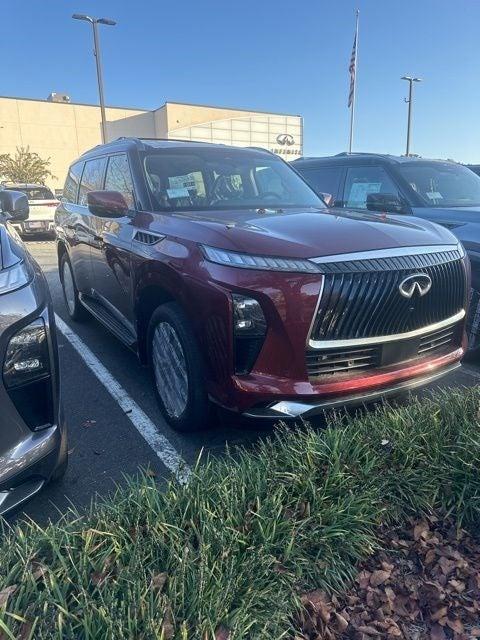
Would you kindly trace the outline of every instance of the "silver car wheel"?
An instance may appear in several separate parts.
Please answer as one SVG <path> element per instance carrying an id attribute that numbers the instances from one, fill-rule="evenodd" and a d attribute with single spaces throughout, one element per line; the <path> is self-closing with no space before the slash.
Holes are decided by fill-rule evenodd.
<path id="1" fill-rule="evenodd" d="M 65 300 L 69 311 L 72 316 L 75 312 L 75 289 L 71 269 L 66 259 L 63 264 L 62 282 Z"/>
<path id="2" fill-rule="evenodd" d="M 186 360 L 182 346 L 175 330 L 169 322 L 160 322 L 156 328 L 154 333 L 152 349 L 152 358 L 157 389 L 166 410 L 170 417 L 179 418 L 187 407 L 188 397 L 188 377 Z"/>

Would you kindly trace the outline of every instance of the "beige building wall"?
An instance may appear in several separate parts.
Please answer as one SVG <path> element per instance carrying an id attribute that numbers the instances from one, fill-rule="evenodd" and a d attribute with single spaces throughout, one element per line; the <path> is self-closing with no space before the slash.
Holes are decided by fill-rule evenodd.
<path id="1" fill-rule="evenodd" d="M 301 117 L 287 115 L 168 102 L 161 107 L 153 111 L 113 107 L 107 107 L 107 140 L 113 140 L 121 136 L 172 138 L 229 144 L 236 146 L 262 146 L 290 160 L 303 154 L 303 123 Z M 18 146 L 28 147 L 43 158 L 50 158 L 52 173 L 57 177 L 47 182 L 52 189 L 62 189 L 69 164 L 83 152 L 101 143 L 101 123 L 100 108 L 94 105 L 59 103 L 42 100 L 0 97 L 0 154 L 5 153 L 13 154 Z"/>
<path id="2" fill-rule="evenodd" d="M 52 173 L 56 176 L 56 180 L 48 180 L 48 186 L 62 189 L 69 164 L 82 153 L 101 142 L 100 108 L 97 106 L 0 97 L 0 153 L 15 153 L 16 148 L 22 146 L 36 152 L 43 158 L 50 158 Z M 107 134 L 110 140 L 122 135 L 155 136 L 154 117 L 153 112 L 121 108 L 107 108 Z"/>

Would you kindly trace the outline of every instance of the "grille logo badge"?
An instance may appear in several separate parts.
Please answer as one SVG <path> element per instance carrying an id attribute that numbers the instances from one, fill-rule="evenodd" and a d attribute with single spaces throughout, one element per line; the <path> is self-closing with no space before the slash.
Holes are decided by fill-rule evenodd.
<path id="1" fill-rule="evenodd" d="M 420 297 L 424 296 L 430 291 L 432 284 L 431 278 L 428 274 L 422 273 L 418 273 L 406 277 L 399 285 L 400 294 L 404 297 L 410 299 L 416 294 Z"/>

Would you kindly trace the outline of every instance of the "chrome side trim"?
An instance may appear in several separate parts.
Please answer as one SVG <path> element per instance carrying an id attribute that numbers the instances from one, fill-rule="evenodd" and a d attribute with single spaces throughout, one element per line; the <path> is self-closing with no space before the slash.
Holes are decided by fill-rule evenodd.
<path id="1" fill-rule="evenodd" d="M 314 312 L 309 328 L 307 335 L 307 341 L 306 339 L 307 347 L 310 342 L 310 338 L 314 327 L 315 322 L 317 318 L 321 301 L 322 300 L 325 283 L 326 278 L 323 274 L 320 287 Z"/>
<path id="2" fill-rule="evenodd" d="M 326 349 L 333 348 L 335 349 L 354 346 L 376 344 L 412 338 L 420 336 L 443 328 L 456 323 L 463 319 L 467 313 L 463 309 L 451 317 L 446 319 L 422 328 L 403 333 L 384 336 L 370 337 L 354 339 L 332 340 L 325 340 L 323 341 L 308 339 L 308 346 L 314 349 Z"/>
<path id="3" fill-rule="evenodd" d="M 389 257 L 401 257 L 413 255 L 454 251 L 459 251 L 463 258 L 465 251 L 461 243 L 454 245 L 437 245 L 425 246 L 401 247 L 379 250 L 374 250 L 317 257 L 308 259 L 317 264 L 341 262 L 374 259 Z"/>

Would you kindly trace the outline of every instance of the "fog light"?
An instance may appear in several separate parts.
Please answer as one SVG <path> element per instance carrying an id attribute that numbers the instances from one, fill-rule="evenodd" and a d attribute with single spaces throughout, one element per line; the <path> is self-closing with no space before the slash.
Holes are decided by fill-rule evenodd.
<path id="1" fill-rule="evenodd" d="M 241 334 L 249 333 L 249 335 L 264 336 L 266 329 L 266 321 L 261 307 L 258 301 L 254 299 L 245 297 L 237 294 L 233 294 L 234 318 L 234 329 L 236 333 Z"/>
<path id="2" fill-rule="evenodd" d="M 257 300 L 237 294 L 233 294 L 233 322 L 235 346 L 235 369 L 236 373 L 244 374 L 249 372 L 255 363 L 265 338 L 267 327 L 265 317 L 260 304 Z"/>
<path id="3" fill-rule="evenodd" d="M 8 345 L 3 370 L 3 375 L 6 387 L 11 388 L 23 385 L 50 375 L 50 362 L 46 330 L 43 320 L 39 318 L 13 336 Z"/>

